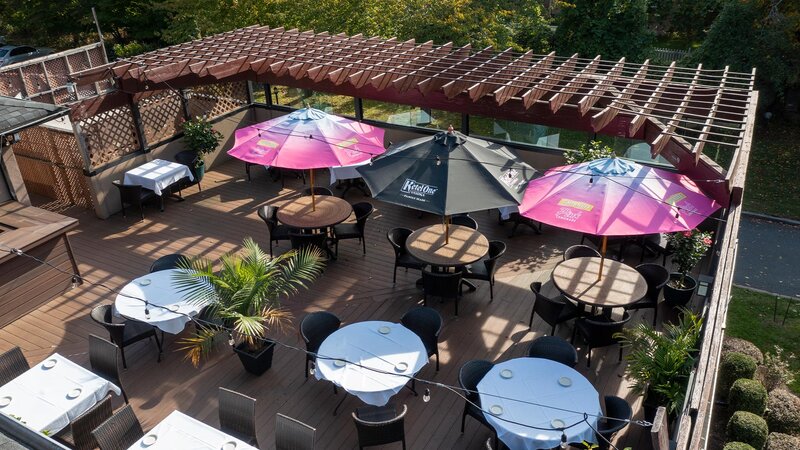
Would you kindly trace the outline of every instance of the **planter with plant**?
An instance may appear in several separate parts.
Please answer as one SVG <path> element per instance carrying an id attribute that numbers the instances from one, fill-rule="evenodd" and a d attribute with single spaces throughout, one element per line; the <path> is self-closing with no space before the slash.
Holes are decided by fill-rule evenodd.
<path id="1" fill-rule="evenodd" d="M 689 274 L 707 252 L 713 242 L 710 233 L 695 229 L 668 234 L 668 241 L 673 249 L 672 263 L 676 266 L 677 272 L 672 273 L 668 282 L 664 289 L 665 302 L 672 307 L 678 307 L 685 306 L 691 299 L 698 282 Z"/>
<path id="2" fill-rule="evenodd" d="M 644 395 L 644 404 L 645 418 L 652 421 L 659 406 L 665 406 L 670 417 L 674 418 L 683 403 L 688 380 L 695 360 L 696 348 L 701 331 L 702 319 L 690 311 L 684 310 L 677 324 L 664 323 L 664 332 L 658 331 L 645 322 L 619 333 L 623 347 L 628 348 L 626 374 L 633 382 L 632 391 L 639 395 Z"/>
<path id="3" fill-rule="evenodd" d="M 593 161 L 597 159 L 609 158 L 615 155 L 613 149 L 603 144 L 603 142 L 594 140 L 587 144 L 581 144 L 577 150 L 567 151 L 564 152 L 564 158 L 568 164 L 575 164 Z"/>
<path id="4" fill-rule="evenodd" d="M 273 329 L 280 331 L 291 322 L 291 314 L 281 306 L 281 299 L 297 293 L 320 274 L 323 266 L 322 256 L 317 250 L 290 251 L 271 259 L 251 238 L 245 238 L 241 252 L 221 256 L 219 272 L 214 272 L 212 262 L 199 257 L 180 265 L 182 270 L 175 274 L 173 282 L 188 300 L 204 306 L 204 313 L 197 323 L 197 335 L 182 340 L 188 357 L 195 366 L 215 347 L 215 337 L 227 334 L 228 342 L 234 349 L 247 371 L 257 375 L 264 373 L 271 365 L 274 342 L 268 338 L 268 332 Z"/>
<path id="5" fill-rule="evenodd" d="M 195 175 L 198 179 L 198 181 L 202 179 L 205 169 L 205 155 L 214 152 L 222 139 L 223 135 L 212 127 L 211 123 L 204 117 L 196 117 L 195 119 L 187 121 L 183 124 L 184 138 L 188 151 L 194 154 L 193 162 L 194 160 Z"/>

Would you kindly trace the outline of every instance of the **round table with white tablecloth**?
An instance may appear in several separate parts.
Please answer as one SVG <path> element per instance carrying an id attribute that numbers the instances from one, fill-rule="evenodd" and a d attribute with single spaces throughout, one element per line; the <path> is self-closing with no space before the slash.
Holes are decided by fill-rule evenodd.
<path id="1" fill-rule="evenodd" d="M 380 321 L 368 321 L 356 323 L 340 328 L 325 339 L 318 350 L 316 378 L 328 380 L 370 405 L 383 406 L 409 382 L 408 376 L 413 376 L 429 361 L 424 344 L 417 335 L 400 324 Z M 377 371 L 364 368 L 368 367 Z"/>
<path id="2" fill-rule="evenodd" d="M 114 305 L 116 313 L 127 318 L 147 323 L 167 333 L 176 334 L 183 330 L 186 323 L 190 321 L 189 316 L 196 316 L 205 304 L 200 302 L 191 302 L 185 299 L 183 294 L 175 287 L 172 280 L 175 273 L 179 272 L 179 268 L 151 273 L 135 279 L 128 283 L 117 296 Z M 147 308 L 142 300 L 148 301 Z"/>
<path id="3" fill-rule="evenodd" d="M 598 416 L 602 414 L 598 392 L 586 378 L 574 369 L 560 363 L 546 359 L 522 357 L 496 364 L 477 385 L 482 408 L 488 421 L 495 429 L 500 440 L 513 450 L 551 449 L 560 445 L 562 434 L 557 421 L 563 422 L 568 442 L 596 441 L 593 429 L 597 426 Z M 588 415 L 589 424 L 584 421 L 584 412 Z"/>

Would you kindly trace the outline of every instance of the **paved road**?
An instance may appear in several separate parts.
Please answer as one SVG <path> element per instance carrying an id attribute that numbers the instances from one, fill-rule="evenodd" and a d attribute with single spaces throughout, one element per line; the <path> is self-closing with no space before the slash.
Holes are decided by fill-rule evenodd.
<path id="1" fill-rule="evenodd" d="M 735 283 L 778 294 L 800 298 L 800 226 L 796 226 L 754 218 L 743 215 L 740 225 L 739 244 L 735 277 Z"/>

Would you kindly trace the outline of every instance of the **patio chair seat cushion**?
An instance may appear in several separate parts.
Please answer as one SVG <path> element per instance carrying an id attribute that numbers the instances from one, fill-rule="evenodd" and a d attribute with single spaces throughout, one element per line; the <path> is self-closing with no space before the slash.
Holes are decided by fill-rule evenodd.
<path id="1" fill-rule="evenodd" d="M 408 253 L 403 253 L 397 258 L 397 262 L 398 266 L 422 269 L 427 265 Z"/>
<path id="2" fill-rule="evenodd" d="M 353 239 L 361 237 L 361 233 L 355 223 L 344 223 L 342 224 L 338 224 L 334 226 L 334 235 L 339 239 Z"/>
<path id="3" fill-rule="evenodd" d="M 483 261 L 476 262 L 477 263 L 469 265 L 463 267 L 464 275 L 465 278 L 474 277 L 478 277 L 488 279 L 489 275 L 487 268 Z"/>
<path id="4" fill-rule="evenodd" d="M 125 323 L 122 347 L 127 346 L 127 345 L 142 339 L 150 335 L 155 335 L 155 331 L 152 325 L 146 323 L 133 320 L 127 320 Z"/>

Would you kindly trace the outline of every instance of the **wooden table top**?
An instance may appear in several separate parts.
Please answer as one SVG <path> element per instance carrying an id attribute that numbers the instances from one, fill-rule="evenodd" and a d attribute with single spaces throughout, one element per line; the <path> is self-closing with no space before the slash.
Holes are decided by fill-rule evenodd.
<path id="1" fill-rule="evenodd" d="M 277 212 L 277 217 L 280 222 L 291 227 L 308 229 L 328 227 L 339 223 L 347 219 L 352 212 L 352 206 L 346 201 L 337 197 L 324 195 L 315 195 L 316 209 L 312 211 L 312 196 L 306 196 L 300 197 L 282 205 Z"/>
<path id="2" fill-rule="evenodd" d="M 410 254 L 420 260 L 431 265 L 445 267 L 471 264 L 479 260 L 487 254 L 489 246 L 487 238 L 478 231 L 468 227 L 456 225 L 450 225 L 449 239 L 447 245 L 445 237 L 445 227 L 442 223 L 418 229 L 411 234 L 407 240 L 406 245 Z"/>
<path id="3" fill-rule="evenodd" d="M 597 281 L 601 258 L 595 257 L 581 257 L 567 260 L 558 264 L 551 275 L 554 285 L 566 296 L 576 301 L 590 305 L 608 308 L 625 306 L 634 303 L 644 297 L 647 292 L 647 284 L 644 279 L 634 268 L 608 258 L 604 259 L 602 279 Z"/>

